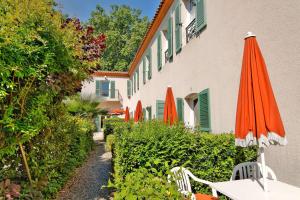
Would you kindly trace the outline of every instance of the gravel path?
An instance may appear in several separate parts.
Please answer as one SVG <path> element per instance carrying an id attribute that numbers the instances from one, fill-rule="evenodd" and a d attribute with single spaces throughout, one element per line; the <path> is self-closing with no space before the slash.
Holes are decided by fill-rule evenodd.
<path id="1" fill-rule="evenodd" d="M 111 152 L 105 152 L 104 144 L 106 143 L 102 142 L 98 142 L 95 147 L 95 148 L 91 153 L 87 161 L 83 165 L 83 166 L 77 169 L 73 177 L 65 186 L 63 190 L 61 190 L 57 196 L 57 200 L 106 200 L 110 199 L 109 196 L 109 189 L 101 189 L 102 186 L 106 185 L 108 180 L 110 176 L 111 168 Z"/>

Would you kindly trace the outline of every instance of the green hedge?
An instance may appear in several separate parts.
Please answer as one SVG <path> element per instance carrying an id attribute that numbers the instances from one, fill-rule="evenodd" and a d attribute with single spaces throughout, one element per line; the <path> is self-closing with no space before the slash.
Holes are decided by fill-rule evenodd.
<path id="1" fill-rule="evenodd" d="M 21 198 L 28 199 L 51 199 L 62 188 L 64 184 L 72 174 L 75 168 L 79 166 L 85 159 L 92 148 L 94 143 L 92 137 L 95 127 L 91 119 L 77 116 L 72 116 L 64 111 L 64 107 L 58 107 L 55 111 L 56 118 L 51 120 L 44 132 L 34 137 L 30 143 L 24 144 L 27 154 L 28 162 L 34 182 L 32 188 L 30 189 L 22 164 L 21 156 L 3 157 L 0 163 L 0 181 L 4 179 L 8 178 L 17 183 L 21 184 L 22 188 Z M 3 164 L 10 167 L 3 167 Z"/>
<path id="2" fill-rule="evenodd" d="M 182 197 L 178 190 L 177 186 L 175 184 L 171 184 L 166 181 L 165 177 L 159 177 L 148 172 L 148 170 L 143 168 L 139 168 L 133 172 L 129 173 L 122 184 L 119 191 L 115 193 L 114 198 L 116 200 L 122 200 L 126 199 L 133 200 L 137 199 L 166 200 L 171 200 L 182 199 Z"/>
<path id="3" fill-rule="evenodd" d="M 121 184 L 127 175 L 140 168 L 144 168 L 155 175 L 160 176 L 167 176 L 168 171 L 175 166 L 183 166 L 191 170 L 193 174 L 203 179 L 211 181 L 224 181 L 229 180 L 234 166 L 239 163 L 243 162 L 256 160 L 256 148 L 239 148 L 234 145 L 234 135 L 228 134 L 192 133 L 181 125 L 169 127 L 157 121 L 136 124 L 130 129 L 116 128 L 119 132 L 115 141 L 114 158 L 115 181 L 118 189 L 123 188 L 117 184 Z M 211 192 L 208 188 L 200 185 L 194 185 L 195 190 L 207 193 Z"/>
<path id="4" fill-rule="evenodd" d="M 124 119 L 116 117 L 112 117 L 114 118 L 107 118 L 103 120 L 104 132 L 105 139 L 108 135 L 115 133 L 114 132 L 114 128 L 119 126 L 117 125 L 121 123 L 124 123 Z"/>

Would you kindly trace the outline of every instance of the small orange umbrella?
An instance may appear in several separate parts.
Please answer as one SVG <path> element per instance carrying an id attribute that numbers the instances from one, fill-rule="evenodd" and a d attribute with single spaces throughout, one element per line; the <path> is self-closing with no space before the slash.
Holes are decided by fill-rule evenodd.
<path id="1" fill-rule="evenodd" d="M 107 114 L 116 115 L 120 115 L 124 114 L 124 110 L 122 109 L 115 109 L 111 111 Z"/>
<path id="2" fill-rule="evenodd" d="M 140 99 L 137 104 L 134 116 L 134 120 L 135 122 L 142 121 L 143 117 L 142 106 Z"/>
<path id="3" fill-rule="evenodd" d="M 169 123 L 171 125 L 177 122 L 178 118 L 176 110 L 176 108 L 173 94 L 172 89 L 171 87 L 168 87 L 167 90 L 165 102 L 164 111 L 164 121 L 167 125 Z"/>
<path id="4" fill-rule="evenodd" d="M 125 122 L 128 122 L 130 119 L 129 109 L 130 108 L 126 107 L 125 114 Z"/>
<path id="5" fill-rule="evenodd" d="M 252 145 L 259 145 L 261 153 L 261 157 L 263 168 L 264 182 L 265 180 L 265 168 L 264 147 L 267 147 L 271 144 L 285 145 L 287 141 L 285 137 L 285 132 L 275 98 L 272 89 L 266 66 L 255 36 L 250 31 L 245 39 L 244 51 L 241 75 L 239 93 L 237 107 L 235 133 L 235 142 L 237 146 L 246 147 Z M 265 191 L 268 184 L 264 184 Z"/>

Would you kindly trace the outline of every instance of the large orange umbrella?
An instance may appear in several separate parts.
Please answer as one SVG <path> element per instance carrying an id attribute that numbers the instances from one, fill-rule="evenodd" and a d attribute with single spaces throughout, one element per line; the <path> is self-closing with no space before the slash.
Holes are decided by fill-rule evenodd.
<path id="1" fill-rule="evenodd" d="M 286 145 L 287 141 L 285 137 L 285 132 L 275 98 L 272 89 L 266 66 L 255 36 L 250 31 L 245 39 L 244 51 L 241 75 L 239 93 L 237 107 L 235 133 L 235 142 L 237 146 L 246 147 L 252 145 L 257 145 L 260 147 L 264 181 L 265 181 L 265 167 L 264 148 L 272 144 Z M 266 191 L 267 186 L 266 181 L 264 187 Z"/>
<path id="2" fill-rule="evenodd" d="M 142 121 L 143 117 L 142 106 L 140 99 L 137 104 L 134 116 L 134 120 L 135 122 Z"/>
<path id="3" fill-rule="evenodd" d="M 126 107 L 125 114 L 125 122 L 128 122 L 130 119 L 129 109 L 130 108 Z"/>
<path id="4" fill-rule="evenodd" d="M 169 123 L 171 125 L 177 122 L 178 118 L 176 110 L 176 107 L 173 94 L 172 89 L 171 87 L 168 87 L 167 90 L 165 102 L 164 111 L 164 121 L 167 125 Z"/>

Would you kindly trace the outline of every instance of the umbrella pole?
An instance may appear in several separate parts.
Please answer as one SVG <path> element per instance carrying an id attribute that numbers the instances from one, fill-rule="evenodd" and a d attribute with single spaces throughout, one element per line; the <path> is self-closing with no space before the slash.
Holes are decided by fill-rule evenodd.
<path id="1" fill-rule="evenodd" d="M 264 152 L 264 148 L 262 147 L 260 147 L 261 157 L 262 171 L 263 179 L 263 183 L 264 191 L 267 192 L 268 190 L 267 175 L 266 170 L 265 157 Z"/>

